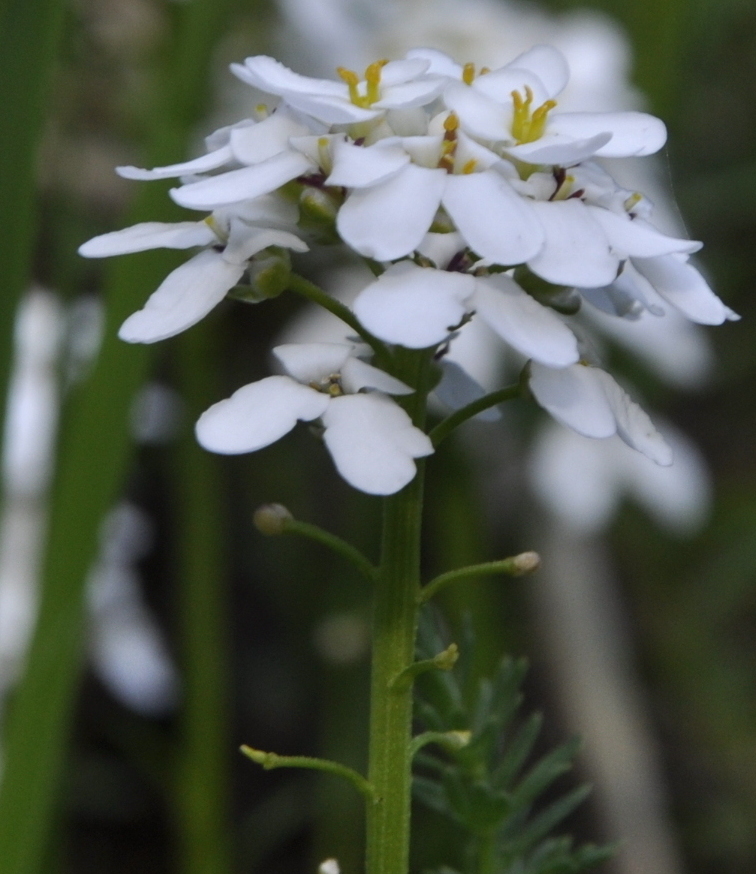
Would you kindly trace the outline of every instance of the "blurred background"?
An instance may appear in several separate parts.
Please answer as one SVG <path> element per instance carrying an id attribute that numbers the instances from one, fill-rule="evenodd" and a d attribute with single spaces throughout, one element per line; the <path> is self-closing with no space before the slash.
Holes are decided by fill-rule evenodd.
<path id="1" fill-rule="evenodd" d="M 267 372 L 270 343 L 306 329 L 311 316 L 289 295 L 266 307 L 227 302 L 195 328 L 153 348 L 118 342 L 116 328 L 182 259 L 180 253 L 153 252 L 91 263 L 75 254 L 88 237 L 140 221 L 180 219 L 163 182 L 133 183 L 115 176 L 114 165 L 165 165 L 202 153 L 202 136 L 249 114 L 255 97 L 228 73 L 228 63 L 259 53 L 273 54 L 305 73 L 326 76 L 425 44 L 495 68 L 538 42 L 551 42 L 567 54 L 574 76 L 563 105 L 586 109 L 647 108 L 668 122 L 670 142 L 658 159 L 614 171 L 655 200 L 660 225 L 706 242 L 697 264 L 743 321 L 716 328 L 650 324 L 640 345 L 601 320 L 601 355 L 666 431 L 677 452 L 677 465 L 664 473 L 610 441 L 587 441 L 550 426 L 540 412 L 521 403 L 498 424 L 470 423 L 430 461 L 425 558 L 427 574 L 536 548 L 545 566 L 531 579 L 479 582 L 444 596 L 442 607 L 452 637 L 468 614 L 477 632 L 476 666 L 484 676 L 505 652 L 530 659 L 525 709 L 545 712 L 544 749 L 577 733 L 585 739 L 577 773 L 564 782 L 591 781 L 594 795 L 569 823 L 579 841 L 623 841 L 610 874 L 751 874 L 756 868 L 756 463 L 754 452 L 756 349 L 753 248 L 756 237 L 756 8 L 745 0 L 657 0 L 531 3 L 496 0 L 280 0 L 3 0 L 0 10 L 0 177 L 4 305 L 0 314 L 0 391 L 6 395 L 0 546 L 0 870 L 5 874 L 313 872 L 319 860 L 335 854 L 345 874 L 361 870 L 362 817 L 350 787 L 305 772 L 263 772 L 236 752 L 241 742 L 287 754 L 316 754 L 364 767 L 369 593 L 359 576 L 314 544 L 262 538 L 250 524 L 254 507 L 272 500 L 376 553 L 379 502 L 346 487 L 306 428 L 256 455 L 213 458 L 195 445 L 191 426 L 202 409 Z M 444 862 L 445 825 L 418 809 L 414 868 L 421 870 Z M 309 275 L 346 293 L 357 281 L 348 266 L 316 264 Z"/>

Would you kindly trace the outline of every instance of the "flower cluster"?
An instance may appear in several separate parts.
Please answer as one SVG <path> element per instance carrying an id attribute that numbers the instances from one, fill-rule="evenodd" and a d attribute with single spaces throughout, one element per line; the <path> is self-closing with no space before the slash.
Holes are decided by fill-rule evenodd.
<path id="1" fill-rule="evenodd" d="M 652 207 L 641 194 L 620 187 L 601 164 L 602 159 L 651 155 L 663 146 L 667 135 L 662 121 L 642 112 L 560 112 L 557 99 L 570 78 L 566 62 L 557 49 L 538 45 L 497 70 L 458 64 L 440 51 L 416 48 L 402 60 L 373 62 L 362 75 L 339 67 L 336 81 L 303 77 L 265 55 L 231 67 L 240 80 L 277 99 L 274 109 L 259 105 L 254 116 L 210 135 L 205 156 L 153 171 L 124 166 L 118 172 L 132 179 L 180 178 L 170 195 L 180 206 L 210 214 L 197 222 L 147 223 L 98 237 L 81 246 L 84 256 L 99 257 L 161 246 L 202 250 L 168 276 L 142 309 L 124 322 L 119 335 L 130 342 L 154 342 L 192 326 L 239 284 L 256 300 L 279 293 L 287 283 L 265 281 L 269 264 L 288 271 L 289 251 L 302 252 L 318 241 L 338 239 L 369 263 L 377 277 L 358 294 L 351 314 L 367 341 L 433 352 L 440 361 L 473 318 L 481 320 L 526 361 L 529 392 L 558 421 L 589 437 L 618 437 L 659 464 L 671 463 L 671 452 L 646 415 L 592 359 L 580 325 L 572 318 L 582 306 L 633 321 L 645 312 L 660 318 L 670 307 L 695 322 L 714 325 L 735 317 L 688 259 L 702 244 L 662 233 L 650 222 Z M 322 420 L 324 440 L 343 478 L 362 491 L 390 495 L 414 476 L 414 460 L 433 451 L 429 440 L 392 397 L 414 391 L 392 375 L 390 354 L 379 360 L 388 373 L 365 361 L 365 349 L 320 343 L 278 347 L 273 353 L 287 375 L 273 376 L 243 388 L 205 413 L 197 425 L 198 440 L 211 451 L 230 453 L 253 451 L 283 436 L 299 421 Z M 470 402 L 482 393 L 471 379 L 461 381 L 458 369 L 446 368 L 458 390 L 436 392 Z"/>

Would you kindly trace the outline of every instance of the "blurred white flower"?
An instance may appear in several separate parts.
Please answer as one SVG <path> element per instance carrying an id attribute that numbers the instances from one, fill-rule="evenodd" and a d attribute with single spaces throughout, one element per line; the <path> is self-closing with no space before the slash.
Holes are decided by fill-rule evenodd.
<path id="1" fill-rule="evenodd" d="M 674 465 L 663 467 L 653 464 L 641 455 L 631 451 L 617 436 L 599 441 L 589 440 L 577 433 L 551 424 L 539 431 L 528 465 L 528 477 L 536 495 L 574 532 L 589 534 L 601 531 L 610 523 L 624 497 L 632 498 L 659 523 L 680 536 L 693 532 L 703 521 L 710 503 L 711 487 L 705 463 L 696 447 L 678 431 L 664 425 L 662 431 L 674 454 Z"/>

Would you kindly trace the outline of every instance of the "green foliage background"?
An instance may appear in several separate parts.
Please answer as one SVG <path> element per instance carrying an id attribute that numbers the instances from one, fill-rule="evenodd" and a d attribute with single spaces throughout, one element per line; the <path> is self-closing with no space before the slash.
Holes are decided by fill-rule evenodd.
<path id="1" fill-rule="evenodd" d="M 261 774 L 234 752 L 241 741 L 287 753 L 316 753 L 362 767 L 366 660 L 331 665 L 313 657 L 313 634 L 333 615 L 366 616 L 367 591 L 355 576 L 310 545 L 263 541 L 250 529 L 251 508 L 264 500 L 282 500 L 299 517 L 324 525 L 371 548 L 376 540 L 377 502 L 349 492 L 303 433 L 259 456 L 220 461 L 194 446 L 190 424 L 208 404 L 262 373 L 269 341 L 295 305 L 285 298 L 277 308 L 224 307 L 186 335 L 155 348 L 129 347 L 114 338 L 119 321 L 140 305 L 172 263 L 172 255 L 149 253 L 102 264 L 84 263 L 74 251 L 88 236 L 141 220 L 174 218 L 165 185 L 130 186 L 110 176 L 111 164 L 169 164 L 186 155 L 197 129 L 204 132 L 215 80 L 227 61 L 268 49 L 274 10 L 253 0 L 136 0 L 110 5 L 104 0 L 3 0 L 0 10 L 0 240 L 0 266 L 5 298 L 0 314 L 0 389 L 7 383 L 15 302 L 32 280 L 56 289 L 67 301 L 95 289 L 106 302 L 105 340 L 93 370 L 66 394 L 52 497 L 41 615 L 24 676 L 10 703 L 3 731 L 5 766 L 0 794 L 0 870 L 5 874 L 87 874 L 92 871 L 206 873 L 313 870 L 313 860 L 336 851 L 346 871 L 359 871 L 360 826 L 350 788 L 310 776 Z M 625 507 L 610 535 L 671 789 L 674 819 L 690 874 L 750 874 L 756 867 L 756 536 L 755 457 L 756 308 L 752 299 L 756 226 L 756 8 L 744 0 L 607 0 L 589 5 L 616 15 L 630 33 L 636 52 L 635 79 L 670 129 L 668 156 L 672 183 L 692 237 L 706 241 L 702 261 L 719 293 L 744 319 L 710 331 L 719 363 L 715 380 L 696 395 L 680 395 L 635 372 L 649 397 L 700 444 L 716 478 L 713 519 L 695 539 L 679 542 L 659 531 L 634 507 Z M 102 516 L 123 494 L 147 507 L 157 520 L 157 546 L 143 567 L 147 598 L 159 615 L 184 676 L 182 707 L 171 719 L 147 721 L 118 706 L 86 668 L 84 586 Z M 427 557 L 430 571 L 523 550 L 522 506 L 513 502 L 501 519 L 484 519 L 468 463 L 458 448 L 433 461 Z M 466 598 L 479 635 L 478 670 L 490 669 L 505 650 L 534 657 L 525 583 L 504 589 L 483 583 Z M 172 446 L 134 451 L 127 424 L 134 393 L 150 374 L 178 388 L 186 404 L 184 433 Z M 419 815 L 419 849 L 446 839 L 430 818 Z M 533 704 L 549 708 L 548 679 L 535 674 Z M 582 836 L 601 839 L 588 811 L 573 823 Z M 461 614 L 458 592 L 445 599 L 452 618 Z M 553 0 L 556 11 L 579 4 Z"/>

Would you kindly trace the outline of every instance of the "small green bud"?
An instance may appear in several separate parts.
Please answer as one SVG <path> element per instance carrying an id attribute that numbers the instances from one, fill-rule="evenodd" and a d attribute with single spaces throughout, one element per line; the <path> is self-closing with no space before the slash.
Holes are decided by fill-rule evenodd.
<path id="1" fill-rule="evenodd" d="M 278 296 L 288 288 L 291 274 L 291 261 L 289 251 L 278 247 L 270 247 L 257 254 L 251 261 L 247 271 L 249 284 L 235 286 L 229 293 L 230 297 L 250 303 L 258 303 Z"/>
<path id="2" fill-rule="evenodd" d="M 320 188 L 312 187 L 305 187 L 301 192 L 299 201 L 301 218 L 316 225 L 333 225 L 336 219 L 338 208 L 338 204 L 332 195 Z"/>
<path id="3" fill-rule="evenodd" d="M 473 733 L 469 730 L 455 730 L 446 732 L 445 735 L 444 745 L 451 750 L 459 750 L 469 745 Z"/>
<path id="4" fill-rule="evenodd" d="M 289 510 L 283 505 L 275 503 L 261 505 L 253 514 L 253 522 L 256 528 L 263 534 L 267 536 L 279 535 L 285 532 L 286 522 L 293 520 L 293 516 Z"/>
<path id="5" fill-rule="evenodd" d="M 329 191 L 320 188 L 307 186 L 302 190 L 299 200 L 299 226 L 313 236 L 316 241 L 324 245 L 338 242 L 340 238 L 336 230 L 336 219 L 341 200 L 333 190 Z"/>

